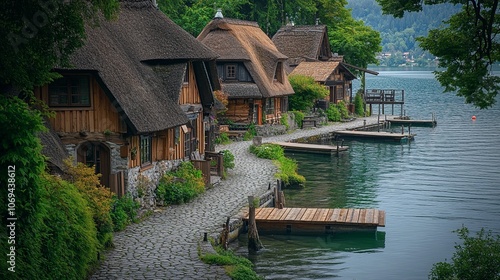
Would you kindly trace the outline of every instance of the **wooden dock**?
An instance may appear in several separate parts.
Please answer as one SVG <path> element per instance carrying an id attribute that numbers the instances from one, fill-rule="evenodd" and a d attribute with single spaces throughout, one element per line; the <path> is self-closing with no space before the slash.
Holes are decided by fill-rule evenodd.
<path id="1" fill-rule="evenodd" d="M 258 231 L 263 234 L 269 233 L 278 234 L 328 234 L 336 232 L 357 231 L 376 231 L 378 227 L 385 227 L 385 211 L 374 209 L 358 209 L 350 208 L 346 209 L 308 208 L 257 208 L 255 217 Z M 248 220 L 248 212 L 242 218 L 246 224 Z"/>
<path id="2" fill-rule="evenodd" d="M 402 119 L 388 119 L 387 121 L 393 125 L 399 125 L 410 126 L 408 125 L 414 126 L 433 127 L 435 127 L 437 125 L 437 121 L 435 119 L 423 120 Z"/>
<path id="3" fill-rule="evenodd" d="M 342 131 L 335 131 L 334 134 L 338 136 L 349 138 L 365 138 L 381 140 L 390 140 L 402 142 L 414 139 L 415 134 L 392 133 L 388 132 L 367 131 L 346 130 Z"/>
<path id="4" fill-rule="evenodd" d="M 302 152 L 312 153 L 325 154 L 332 154 L 348 150 L 349 146 L 337 146 L 329 145 L 309 144 L 303 143 L 281 142 L 273 142 L 273 144 L 277 144 L 284 148 L 285 151 Z"/>

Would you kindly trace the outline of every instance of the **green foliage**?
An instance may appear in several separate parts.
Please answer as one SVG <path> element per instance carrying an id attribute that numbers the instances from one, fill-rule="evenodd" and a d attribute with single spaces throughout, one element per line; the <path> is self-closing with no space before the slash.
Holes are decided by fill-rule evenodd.
<path id="1" fill-rule="evenodd" d="M 299 111 L 289 111 L 294 114 L 294 115 L 295 122 L 299 128 L 302 127 L 302 124 L 305 116 L 303 112 Z"/>
<path id="2" fill-rule="evenodd" d="M 113 230 L 113 221 L 111 217 L 112 194 L 110 191 L 100 184 L 99 177 L 100 175 L 95 174 L 95 170 L 93 167 L 89 167 L 82 163 L 77 163 L 77 165 L 72 164 L 73 159 L 69 158 L 65 160 L 66 171 L 68 174 L 68 181 L 76 187 L 89 206 L 92 213 L 93 219 L 97 229 L 97 237 L 102 247 L 106 248 L 112 246 Z"/>
<path id="3" fill-rule="evenodd" d="M 175 171 L 166 172 L 160 180 L 157 190 L 157 194 L 160 199 L 162 199 L 165 204 L 179 204 L 187 202 L 204 192 L 204 183 L 201 171 L 195 168 L 192 163 L 188 161 L 183 161 Z"/>
<path id="4" fill-rule="evenodd" d="M 113 221 L 114 227 L 114 231 L 120 231 L 124 229 L 128 225 L 132 223 L 137 222 L 137 215 L 140 205 L 133 199 L 131 195 L 128 193 L 120 198 L 116 196 L 113 197 L 113 201 L 111 213 L 111 217 Z"/>
<path id="5" fill-rule="evenodd" d="M 329 94 L 325 87 L 315 82 L 313 78 L 311 77 L 300 75 L 292 75 L 288 77 L 291 84 L 295 92 L 294 94 L 289 97 L 289 109 L 293 111 L 307 111 L 312 109 L 314 105 L 316 100 L 325 98 Z"/>
<path id="6" fill-rule="evenodd" d="M 5 221 L 10 216 L 7 206 L 8 193 L 15 194 L 16 207 L 14 215 L 17 219 L 16 226 L 16 266 L 24 269 L 16 270 L 15 277 L 22 279 L 36 279 L 45 259 L 42 252 L 42 241 L 40 232 L 43 227 L 43 215 L 41 207 L 41 202 L 44 191 L 40 178 L 45 168 L 45 160 L 41 153 L 42 147 L 37 136 L 39 132 L 45 130 L 42 119 L 39 112 L 31 111 L 26 103 L 16 97 L 9 98 L 0 93 L 0 167 L 6 176 L 0 176 L 0 203 L 5 206 L 0 209 L 1 220 Z M 7 239 L 7 230 L 1 230 L 0 235 L 2 253 L 7 251 L 8 246 Z M 1 271 L 7 271 L 7 262 L 1 261 L 0 266 Z M 6 175 L 8 170 L 14 171 L 15 177 L 11 178 Z M 8 185 L 12 183 L 16 186 Z"/>
<path id="7" fill-rule="evenodd" d="M 257 275 L 252 269 L 253 265 L 249 260 L 243 257 L 235 255 L 233 251 L 229 250 L 224 250 L 219 246 L 215 248 L 216 252 L 215 254 L 209 254 L 201 255 L 200 257 L 202 261 L 208 264 L 215 265 L 220 265 L 224 266 L 228 275 L 233 279 L 249 280 L 254 279 L 263 279 Z"/>
<path id="8" fill-rule="evenodd" d="M 288 113 L 283 113 L 281 116 L 280 123 L 285 126 L 288 131 L 289 128 L 288 117 Z"/>
<path id="9" fill-rule="evenodd" d="M 245 133 L 243 139 L 246 141 L 250 140 L 257 135 L 257 131 L 254 123 L 253 123 L 248 126 L 248 130 Z"/>
<path id="10" fill-rule="evenodd" d="M 334 104 L 329 104 L 331 105 L 327 108 L 326 112 L 328 120 L 333 122 L 337 122 L 341 120 L 341 114 L 338 107 Z"/>
<path id="11" fill-rule="evenodd" d="M 282 147 L 278 145 L 274 144 L 263 144 L 259 146 L 251 145 L 250 148 L 250 152 L 254 154 L 258 157 L 261 158 L 274 160 L 284 156 L 284 151 Z"/>
<path id="12" fill-rule="evenodd" d="M 28 0 L 24 1 L 4 1 L 0 10 L 0 37 L 4 39 L 0 47 L 0 84 L 12 84 L 23 90 L 31 90 L 36 86 L 47 84 L 59 75 L 51 71 L 56 66 L 69 66 L 69 55 L 82 46 L 85 35 L 85 25 L 98 22 L 99 15 L 103 14 L 108 19 L 112 18 L 119 6 L 118 0 L 104 1 L 88 1 L 84 0 L 58 1 L 53 0 L 49 1 Z"/>
<path id="13" fill-rule="evenodd" d="M 276 175 L 276 177 L 283 181 L 287 185 L 297 186 L 298 185 L 303 185 L 305 182 L 305 178 L 297 173 L 298 167 L 296 161 L 292 159 L 286 157 L 284 153 L 284 149 L 280 146 L 275 144 L 263 144 L 259 146 L 251 145 L 249 149 L 251 153 L 255 154 L 259 158 L 271 159 L 277 165 L 279 170 Z"/>
<path id="14" fill-rule="evenodd" d="M 342 119 L 346 119 L 349 118 L 349 112 L 346 105 L 344 101 L 341 101 L 336 104 L 336 105 L 340 113 Z"/>
<path id="15" fill-rule="evenodd" d="M 417 40 L 422 48 L 439 58 L 438 66 L 446 69 L 442 71 L 435 71 L 436 78 L 444 88 L 445 92 L 455 92 L 459 96 L 464 97 L 466 103 L 470 103 L 482 109 L 491 107 L 496 103 L 495 98 L 500 90 L 500 77 L 492 75 L 491 67 L 500 60 L 500 42 L 496 39 L 500 29 L 500 22 L 498 12 L 498 0 L 485 1 L 469 0 L 465 1 L 445 0 L 443 1 L 423 1 L 427 4 L 449 3 L 453 4 L 462 3 L 462 9 L 451 17 L 436 29 L 431 29 L 426 37 L 418 37 Z M 419 0 L 402 1 L 390 0 L 377 0 L 384 12 L 401 18 L 405 12 L 418 11 L 422 9 L 423 2 Z"/>
<path id="16" fill-rule="evenodd" d="M 500 235 L 493 236 L 491 231 L 487 232 L 482 228 L 475 237 L 469 236 L 469 230 L 465 227 L 456 231 L 463 244 L 454 245 L 456 250 L 452 258 L 452 263 L 442 262 L 434 264 L 428 279 L 438 280 L 439 279 L 460 279 L 467 280 L 500 279 Z"/>
<path id="17" fill-rule="evenodd" d="M 94 263 L 97 261 L 97 252 L 100 245 L 97 239 L 97 231 L 92 217 L 92 213 L 87 203 L 75 186 L 59 178 L 49 175 L 42 175 L 39 182 L 44 186 L 44 192 L 41 198 L 43 221 L 44 226 L 42 230 L 37 233 L 41 236 L 43 246 L 42 246 L 43 257 L 42 264 L 36 272 L 36 279 L 81 279 L 85 277 Z M 20 269 L 21 274 L 25 268 Z"/>
<path id="18" fill-rule="evenodd" d="M 222 150 L 221 152 L 223 155 L 223 163 L 224 169 L 233 169 L 235 166 L 234 160 L 235 158 L 231 151 L 229 150 Z"/>
<path id="19" fill-rule="evenodd" d="M 215 139 L 215 144 L 227 144 L 231 143 L 231 141 L 227 133 L 225 132 L 221 132 Z"/>
<path id="20" fill-rule="evenodd" d="M 363 100 L 363 98 L 360 91 L 358 91 L 355 96 L 354 103 L 355 110 L 355 114 L 358 116 L 364 116 L 364 112 L 365 104 Z"/>

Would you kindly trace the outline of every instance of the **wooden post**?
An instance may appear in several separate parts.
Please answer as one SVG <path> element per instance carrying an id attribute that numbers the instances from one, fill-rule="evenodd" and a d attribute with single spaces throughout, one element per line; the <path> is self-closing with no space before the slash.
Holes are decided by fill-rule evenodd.
<path id="1" fill-rule="evenodd" d="M 402 132 L 403 136 L 404 134 L 404 125 L 401 126 Z"/>
<path id="2" fill-rule="evenodd" d="M 255 212 L 254 197 L 252 196 L 248 196 L 249 208 L 248 232 L 248 246 L 249 250 L 253 251 L 257 251 L 261 249 L 263 247 L 260 241 L 256 224 L 255 217 Z"/>
<path id="3" fill-rule="evenodd" d="M 229 237 L 229 227 L 230 217 L 227 217 L 226 223 L 223 226 L 223 231 L 221 235 L 221 246 L 222 246 L 224 250 L 226 250 L 228 249 Z"/>

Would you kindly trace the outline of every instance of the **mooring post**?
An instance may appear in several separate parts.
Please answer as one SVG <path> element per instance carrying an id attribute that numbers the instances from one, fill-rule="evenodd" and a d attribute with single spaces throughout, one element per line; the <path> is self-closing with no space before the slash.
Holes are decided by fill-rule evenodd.
<path id="1" fill-rule="evenodd" d="M 408 127 L 408 137 L 411 138 L 411 122 Z"/>
<path id="2" fill-rule="evenodd" d="M 404 136 L 404 125 L 401 125 L 402 133 Z"/>
<path id="3" fill-rule="evenodd" d="M 363 130 L 367 129 L 366 128 L 366 118 L 363 122 Z"/>
<path id="4" fill-rule="evenodd" d="M 256 224 L 255 217 L 255 205 L 254 196 L 248 196 L 249 208 L 248 232 L 248 246 L 249 250 L 256 251 L 260 250 L 263 247 L 260 241 Z"/>

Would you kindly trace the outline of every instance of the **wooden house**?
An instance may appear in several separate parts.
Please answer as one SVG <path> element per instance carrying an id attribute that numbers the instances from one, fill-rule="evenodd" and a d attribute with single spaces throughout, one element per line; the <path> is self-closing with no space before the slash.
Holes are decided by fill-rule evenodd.
<path id="1" fill-rule="evenodd" d="M 352 103 L 352 85 L 351 81 L 355 79 L 355 75 L 348 70 L 341 62 L 335 61 L 321 61 L 307 62 L 303 61 L 289 74 L 292 75 L 301 75 L 313 77 L 316 82 L 326 87 L 330 93 L 327 99 L 330 102 L 337 103 L 343 100 L 347 104 Z"/>
<path id="2" fill-rule="evenodd" d="M 63 77 L 35 90 L 36 96 L 45 102 L 55 113 L 55 117 L 49 120 L 51 127 L 59 136 L 68 153 L 78 161 L 95 167 L 97 173 L 102 173 L 101 183 L 120 194 L 125 190 L 137 196 L 137 184 L 143 184 L 155 186 L 162 174 L 175 166 L 181 161 L 189 159 L 193 152 L 203 155 L 209 144 L 212 108 L 214 104 L 213 91 L 220 88 L 215 65 L 216 54 L 166 17 L 151 1 L 122 0 L 117 20 L 100 23 L 99 27 L 88 28 L 85 44 L 71 58 L 72 67 L 56 69 Z M 151 188 L 146 191 L 152 193 Z"/>
<path id="3" fill-rule="evenodd" d="M 288 96 L 294 93 L 286 75 L 284 67 L 287 57 L 279 52 L 268 36 L 261 30 L 256 22 L 225 18 L 219 12 L 213 20 L 207 24 L 197 39 L 216 52 L 219 56 L 217 60 L 217 69 L 221 82 L 223 92 L 227 94 L 229 103 L 225 115 L 231 122 L 247 124 L 259 124 L 279 122 L 282 113 L 287 112 L 288 108 Z"/>

